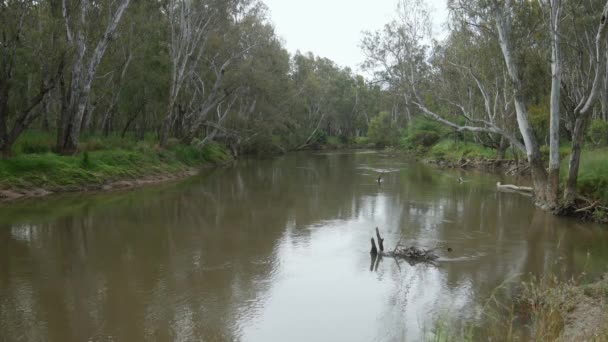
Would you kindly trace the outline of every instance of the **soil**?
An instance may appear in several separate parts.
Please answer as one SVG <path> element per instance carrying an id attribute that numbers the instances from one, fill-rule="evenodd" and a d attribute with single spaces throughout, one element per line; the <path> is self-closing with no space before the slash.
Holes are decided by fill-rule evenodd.
<path id="1" fill-rule="evenodd" d="M 174 180 L 182 179 L 187 177 L 196 175 L 199 172 L 193 168 L 188 170 L 169 174 L 165 174 L 145 176 L 137 179 L 127 179 L 109 182 L 101 185 L 83 186 L 70 186 L 58 187 L 51 189 L 40 188 L 22 189 L 0 189 L 0 202 L 6 202 L 29 198 L 38 198 L 47 196 L 55 193 L 78 192 L 101 191 L 109 191 L 121 189 L 127 189 Z"/>

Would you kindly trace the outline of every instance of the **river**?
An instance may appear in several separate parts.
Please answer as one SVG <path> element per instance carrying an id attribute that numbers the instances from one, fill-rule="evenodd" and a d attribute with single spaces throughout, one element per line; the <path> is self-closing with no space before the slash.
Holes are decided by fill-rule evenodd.
<path id="1" fill-rule="evenodd" d="M 566 278 L 585 272 L 592 278 L 604 273 L 608 254 L 608 235 L 600 227 L 555 217 L 534 207 L 529 199 L 517 194 L 496 192 L 495 182 L 510 183 L 513 179 L 489 173 L 440 170 L 396 156 L 374 152 L 296 153 L 272 159 L 245 159 L 228 168 L 207 171 L 186 180 L 122 192 L 64 195 L 0 205 L 0 341 L 382 341 L 421 340 L 427 338 L 438 320 L 483 322 L 481 307 L 495 287 L 533 275 L 541 276 L 550 272 Z M 371 265 L 370 238 L 376 225 L 382 230 L 387 248 L 391 248 L 401 239 L 404 244 L 430 248 L 439 246 L 440 259 L 434 264 L 410 264 L 385 258 L 376 265 Z M 375 182 L 379 173 L 383 173 L 382 184 Z"/>

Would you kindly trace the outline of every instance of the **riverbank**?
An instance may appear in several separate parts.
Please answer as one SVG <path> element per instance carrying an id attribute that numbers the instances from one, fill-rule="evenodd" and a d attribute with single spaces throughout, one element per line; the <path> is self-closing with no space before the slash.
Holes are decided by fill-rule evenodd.
<path id="1" fill-rule="evenodd" d="M 185 146 L 173 141 L 166 149 L 159 148 L 154 141 L 149 140 L 139 141 L 93 138 L 84 143 L 80 152 L 71 156 L 61 156 L 53 153 L 46 149 L 44 144 L 39 143 L 41 152 L 37 154 L 35 149 L 17 151 L 16 155 L 10 159 L 0 160 L 0 201 L 9 201 L 22 198 L 41 197 L 54 193 L 88 191 L 101 191 L 129 188 L 183 178 L 197 173 L 200 168 L 220 165 L 231 160 L 230 156 L 222 146 L 215 144 L 209 144 L 203 147 Z M 17 146 L 32 146 L 33 142 L 29 141 Z"/>
<path id="2" fill-rule="evenodd" d="M 498 158 L 496 150 L 470 142 L 454 141 L 450 139 L 445 139 L 427 147 L 408 148 L 409 153 L 420 161 L 443 168 L 480 169 L 490 170 L 510 175 L 530 176 L 530 171 L 524 156 L 514 154 L 511 150 Z M 578 180 L 578 185 L 580 197 L 578 205 L 581 210 L 570 212 L 568 216 L 574 216 L 585 221 L 594 221 L 600 223 L 608 223 L 608 148 L 595 148 L 585 150 L 582 155 Z M 566 180 L 570 150 L 567 145 L 560 149 L 562 163 L 560 176 L 563 184 Z"/>
<path id="3" fill-rule="evenodd" d="M 608 297 L 608 280 L 606 276 L 599 280 L 587 283 L 575 280 L 559 281 L 553 275 L 542 278 L 523 282 L 515 289 L 516 295 L 501 296 L 499 292 L 506 290 L 504 286 L 495 290 L 487 300 L 482 309 L 482 315 L 491 320 L 482 326 L 477 326 L 472 323 L 460 322 L 463 328 L 459 329 L 441 320 L 437 321 L 429 340 L 434 341 L 467 341 L 482 340 L 515 341 L 525 340 L 536 341 L 608 341 L 608 306 L 605 301 Z"/>

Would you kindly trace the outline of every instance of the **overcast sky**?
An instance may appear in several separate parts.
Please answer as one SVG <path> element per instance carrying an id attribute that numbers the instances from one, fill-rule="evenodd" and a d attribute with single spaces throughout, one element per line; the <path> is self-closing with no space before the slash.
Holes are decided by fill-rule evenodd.
<path id="1" fill-rule="evenodd" d="M 298 50 L 302 52 L 310 51 L 319 56 L 328 58 L 342 66 L 348 66 L 355 70 L 359 70 L 358 66 L 363 62 L 364 57 L 359 47 L 362 31 L 379 29 L 395 17 L 397 0 L 263 0 L 269 9 L 271 19 L 275 26 L 276 32 L 284 41 L 288 50 L 293 54 Z M 434 24 L 434 32 L 435 36 L 441 36 L 441 24 L 447 20 L 446 0 L 427 0 Z"/>

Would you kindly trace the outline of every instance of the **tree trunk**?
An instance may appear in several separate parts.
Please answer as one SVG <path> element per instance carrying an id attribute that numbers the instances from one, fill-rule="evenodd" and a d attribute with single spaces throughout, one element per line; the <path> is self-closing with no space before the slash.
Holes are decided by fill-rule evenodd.
<path id="1" fill-rule="evenodd" d="M 111 131 L 112 125 L 113 112 L 113 107 L 104 114 L 103 122 L 102 120 L 101 128 L 103 136 L 107 137 Z"/>
<path id="2" fill-rule="evenodd" d="M 8 129 L 7 125 L 9 108 L 8 100 L 9 88 L 8 82 L 5 80 L 0 80 L 0 146 L 5 146 L 7 142 L 8 138 Z"/>
<path id="3" fill-rule="evenodd" d="M 50 130 L 50 110 L 51 112 L 50 105 L 51 100 L 50 98 L 52 93 L 49 93 L 43 98 L 42 103 L 42 128 L 45 132 L 49 132 Z"/>
<path id="4" fill-rule="evenodd" d="M 11 144 L 7 142 L 0 145 L 0 158 L 3 159 L 7 159 L 11 157 L 12 155 L 11 150 L 12 144 Z"/>
<path id="5" fill-rule="evenodd" d="M 124 138 L 130 126 L 135 120 L 139 115 L 139 110 L 136 114 L 129 117 L 121 133 L 121 138 Z"/>
<path id="6" fill-rule="evenodd" d="M 503 137 L 501 137 L 500 140 L 499 145 L 497 149 L 497 158 L 498 160 L 502 160 L 506 158 L 505 157 L 506 151 L 509 145 L 508 144 L 507 139 L 506 139 Z"/>
<path id="7" fill-rule="evenodd" d="M 571 149 L 572 149 L 569 161 L 569 168 L 564 195 L 565 205 L 569 205 L 573 203 L 576 197 L 577 191 L 577 183 L 583 142 L 585 129 L 587 120 L 579 117 L 576 121 L 573 131 Z"/>
<path id="8" fill-rule="evenodd" d="M 550 107 L 550 155 L 547 187 L 547 203 L 550 208 L 557 208 L 559 199 L 559 184 L 560 162 L 559 143 L 561 87 L 561 74 L 560 39 L 559 27 L 561 7 L 561 0 L 551 0 L 551 39 L 552 61 L 551 66 L 552 74 Z"/>
<path id="9" fill-rule="evenodd" d="M 166 112 L 167 113 L 162 123 L 159 136 L 159 143 L 161 147 L 166 147 L 170 132 L 172 124 L 174 120 L 174 100 L 170 99 Z"/>
<path id="10" fill-rule="evenodd" d="M 532 128 L 529 122 L 524 92 L 517 63 L 513 57 L 509 38 L 511 22 L 510 21 L 510 14 L 511 8 L 502 8 L 498 7 L 494 13 L 500 48 L 503 55 L 507 70 L 513 89 L 513 96 L 518 126 L 523 139 L 528 159 L 530 165 L 535 192 L 535 204 L 543 208 L 547 208 L 548 203 L 547 192 L 547 174 L 542 162 L 539 145 L 536 139 Z"/>

